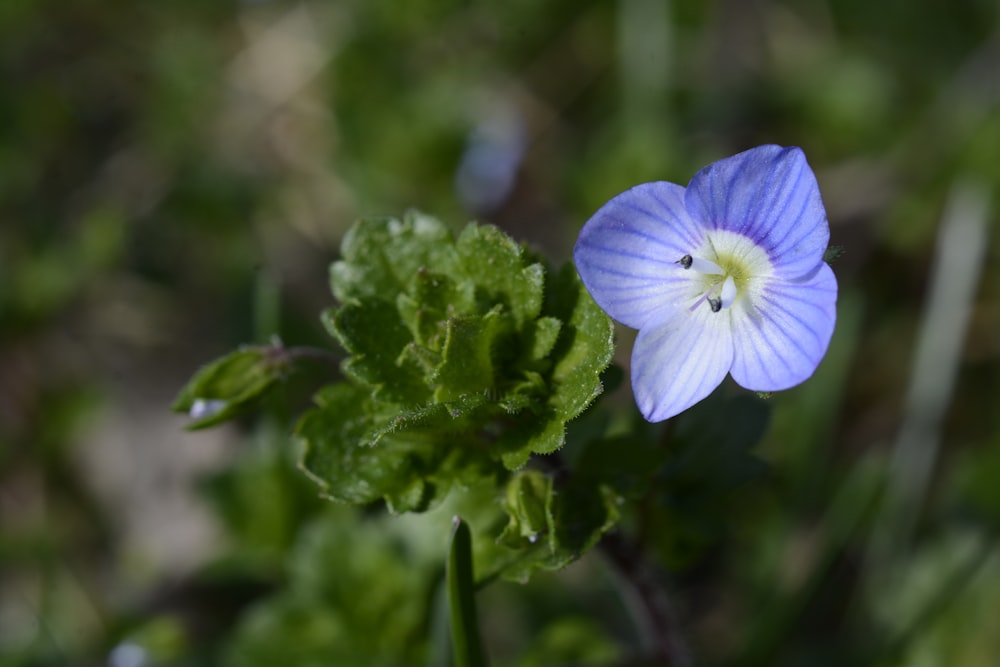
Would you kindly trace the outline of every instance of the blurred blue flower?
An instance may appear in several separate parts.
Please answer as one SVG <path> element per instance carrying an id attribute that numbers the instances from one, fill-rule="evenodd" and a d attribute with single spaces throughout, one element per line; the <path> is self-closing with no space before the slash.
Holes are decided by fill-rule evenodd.
<path id="1" fill-rule="evenodd" d="M 511 105 L 497 104 L 476 126 L 469 136 L 467 145 L 455 175 L 455 186 L 462 201 L 470 210 L 478 214 L 490 214 L 503 204 L 513 190 L 527 144 L 527 126 L 522 114 Z"/>
<path id="2" fill-rule="evenodd" d="M 581 278 L 596 302 L 614 319 L 639 331 L 632 354 L 632 385 L 638 407 L 647 420 L 655 422 L 671 418 L 709 395 L 730 372 L 737 383 L 756 392 L 789 389 L 812 375 L 827 350 L 836 319 L 837 282 L 832 271 L 822 258 L 829 242 L 829 227 L 816 180 L 801 150 L 768 144 L 710 164 L 693 177 L 687 188 L 666 181 L 639 185 L 611 199 L 584 225 L 573 254 Z"/>

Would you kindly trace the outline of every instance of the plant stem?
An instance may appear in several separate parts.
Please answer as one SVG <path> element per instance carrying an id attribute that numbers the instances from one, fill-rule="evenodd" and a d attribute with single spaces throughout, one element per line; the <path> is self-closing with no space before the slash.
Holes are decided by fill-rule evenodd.
<path id="1" fill-rule="evenodd" d="M 307 360 L 319 361 L 333 366 L 339 369 L 341 357 L 334 353 L 324 349 L 311 347 L 300 346 L 287 348 L 276 346 L 274 349 L 286 359 L 290 361 Z"/>
<path id="2" fill-rule="evenodd" d="M 598 546 L 618 577 L 624 602 L 635 622 L 653 661 L 664 667 L 692 667 L 692 658 L 678 626 L 672 604 L 664 587 L 662 576 L 645 555 L 637 542 L 626 539 L 622 532 L 612 531 L 603 536 Z M 559 451 L 547 456 L 536 458 L 538 464 L 556 478 L 566 480 L 572 473 Z"/>
<path id="3" fill-rule="evenodd" d="M 692 663 L 691 656 L 678 627 L 673 606 L 663 587 L 662 578 L 638 547 L 624 538 L 621 533 L 614 532 L 604 535 L 599 547 L 616 572 L 622 584 L 623 597 L 647 645 L 646 649 L 652 651 L 658 663 L 671 667 L 690 667 Z"/>

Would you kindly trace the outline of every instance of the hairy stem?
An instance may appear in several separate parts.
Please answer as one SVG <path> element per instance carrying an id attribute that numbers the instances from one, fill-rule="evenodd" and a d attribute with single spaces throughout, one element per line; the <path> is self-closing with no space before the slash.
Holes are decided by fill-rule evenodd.
<path id="1" fill-rule="evenodd" d="M 278 346 L 272 347 L 281 357 L 290 361 L 307 360 L 319 361 L 333 366 L 339 368 L 341 357 L 333 352 L 320 348 L 300 346 L 287 348 Z"/>

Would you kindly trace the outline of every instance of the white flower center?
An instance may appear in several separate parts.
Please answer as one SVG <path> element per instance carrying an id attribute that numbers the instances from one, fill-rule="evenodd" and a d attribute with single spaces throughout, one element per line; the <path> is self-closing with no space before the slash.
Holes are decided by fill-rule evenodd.
<path id="1" fill-rule="evenodd" d="M 765 279 L 771 275 L 773 267 L 766 251 L 746 236 L 725 230 L 715 230 L 708 233 L 704 243 L 689 254 L 682 256 L 676 263 L 691 274 L 691 312 L 706 302 L 712 311 L 716 313 L 729 308 L 741 298 L 752 297 L 760 288 Z"/>

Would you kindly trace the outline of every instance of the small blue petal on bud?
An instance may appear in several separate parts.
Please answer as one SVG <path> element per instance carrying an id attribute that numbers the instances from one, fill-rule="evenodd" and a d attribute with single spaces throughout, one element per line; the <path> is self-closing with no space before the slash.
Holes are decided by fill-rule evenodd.
<path id="1" fill-rule="evenodd" d="M 228 404 L 226 400 L 197 398 L 193 401 L 188 414 L 193 419 L 201 419 L 213 416 L 217 414 L 226 408 Z"/>

